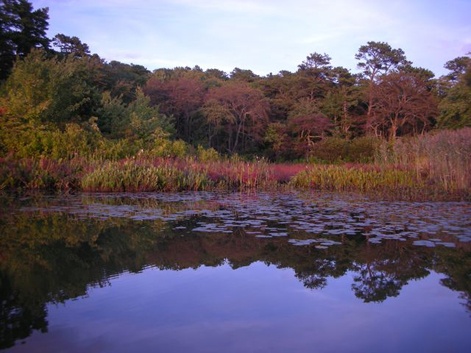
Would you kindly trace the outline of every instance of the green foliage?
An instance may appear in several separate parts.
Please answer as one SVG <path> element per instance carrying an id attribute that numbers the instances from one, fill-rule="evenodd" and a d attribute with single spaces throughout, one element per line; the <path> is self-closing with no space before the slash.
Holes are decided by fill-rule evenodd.
<path id="1" fill-rule="evenodd" d="M 172 141 L 166 138 L 166 135 L 159 138 L 154 139 L 153 146 L 150 150 L 150 154 L 153 156 L 162 157 L 168 157 L 181 158 L 185 157 L 188 153 L 188 145 L 184 141 L 180 140 Z"/>
<path id="2" fill-rule="evenodd" d="M 446 80 L 447 79 L 453 83 L 457 83 L 461 80 L 463 76 L 470 72 L 471 62 L 471 56 L 470 58 L 471 53 L 468 53 L 467 56 L 458 57 L 454 59 L 447 62 L 447 63 L 443 66 L 451 72 L 446 76 Z"/>
<path id="3" fill-rule="evenodd" d="M 63 131 L 50 124 L 37 126 L 32 124 L 19 125 L 14 128 L 15 134 L 11 134 L 10 130 L 0 126 L 0 137 L 3 143 L 3 155 L 13 154 L 18 158 L 28 158 L 51 157 L 57 159 L 65 158 L 68 159 L 78 155 L 83 156 L 90 156 L 102 147 L 103 139 L 97 129 L 96 125 L 93 122 L 80 124 L 71 123 L 66 125 Z M 13 125 L 8 124 L 9 128 Z"/>
<path id="4" fill-rule="evenodd" d="M 198 145 L 196 152 L 197 157 L 198 161 L 203 162 L 212 162 L 217 161 L 221 158 L 219 154 L 214 148 L 210 148 L 206 149 L 204 148 L 200 145 Z"/>
<path id="5" fill-rule="evenodd" d="M 281 159 L 283 153 L 286 147 L 285 138 L 286 125 L 281 123 L 270 123 L 267 128 L 264 136 L 265 150 L 265 155 L 271 160 L 276 160 Z"/>
<path id="6" fill-rule="evenodd" d="M 212 132 L 212 138 L 220 141 L 219 146 L 222 151 L 231 153 L 246 152 L 261 143 L 268 121 L 269 106 L 261 91 L 252 87 L 247 84 L 242 82 L 234 81 L 229 84 L 225 84 L 219 87 L 212 88 L 208 94 L 207 101 L 203 108 L 203 112 L 206 117 Z"/>
<path id="7" fill-rule="evenodd" d="M 400 68 L 411 64 L 406 58 L 404 51 L 401 49 L 393 49 L 388 43 L 382 42 L 369 41 L 367 44 L 360 47 L 358 52 L 354 57 L 359 60 L 358 67 L 363 69 L 363 75 L 371 81 L 375 80 L 379 74 L 388 72 L 396 68 Z"/>
<path id="8" fill-rule="evenodd" d="M 1 117 L 0 135 L 1 139 L 0 150 L 3 154 L 12 153 L 20 157 L 49 156 L 55 158 L 69 158 L 74 155 L 90 156 L 95 155 L 120 158 L 134 154 L 143 149 L 152 150 L 159 146 L 160 150 L 155 152 L 181 156 L 185 152 L 181 142 L 171 143 L 168 139 L 173 131 L 173 123 L 171 119 L 159 113 L 158 108 L 150 106 L 150 100 L 141 90 L 137 90 L 135 100 L 128 104 L 123 103 L 120 98 L 114 98 L 107 92 L 103 93 L 101 103 L 97 98 L 97 91 L 91 84 L 94 80 L 94 71 L 89 68 L 89 58 L 78 58 L 72 54 L 63 59 L 49 58 L 44 52 L 36 50 L 23 60 L 18 61 L 5 85 L 4 95 L 1 101 L 3 108 Z M 107 137 L 115 138 L 114 142 L 107 141 L 102 135 L 100 129 L 104 131 Z M 98 119 L 93 116 L 94 111 L 99 115 Z M 124 142 L 116 141 L 123 138 Z"/>
<path id="9" fill-rule="evenodd" d="M 128 64 L 113 60 L 108 63 L 101 65 L 99 69 L 100 79 L 99 83 L 102 90 L 110 92 L 112 97 L 118 97 L 126 104 L 128 104 L 136 98 L 136 92 L 139 87 L 143 87 L 146 83 L 149 77 L 149 71 L 144 67 L 140 65 Z"/>
<path id="10" fill-rule="evenodd" d="M 447 94 L 442 100 L 439 105 L 440 114 L 438 118 L 438 127 L 445 129 L 457 129 L 465 127 L 471 127 L 471 85 L 467 85 L 463 83 L 459 83 L 448 90 Z"/>
<path id="11" fill-rule="evenodd" d="M 456 129 L 466 127 L 471 127 L 471 57 L 470 56 L 459 57 L 446 63 L 445 67 L 451 71 L 449 74 L 442 78 L 442 83 L 444 83 L 445 90 L 443 91 L 444 96 L 439 105 L 440 114 L 438 118 L 438 127 L 446 129 Z"/>
<path id="12" fill-rule="evenodd" d="M 323 140 L 314 144 L 312 151 L 309 153 L 308 160 L 326 163 L 337 163 L 344 160 L 348 153 L 348 141 L 340 138 L 330 137 Z"/>
<path id="13" fill-rule="evenodd" d="M 47 123 L 54 123 L 62 126 L 67 123 L 87 121 L 91 116 L 93 110 L 98 103 L 98 97 L 95 90 L 89 83 L 87 79 L 88 71 L 86 61 L 78 60 L 71 56 L 60 61 L 56 58 L 47 58 L 45 51 L 35 50 L 23 60 L 17 62 L 5 85 L 5 96 L 4 101 L 7 111 L 7 116 L 20 123 L 42 124 Z"/>
<path id="14" fill-rule="evenodd" d="M 348 158 L 344 159 L 348 162 L 355 162 L 366 163 L 373 162 L 375 157 L 376 151 L 379 145 L 382 141 L 380 139 L 373 137 L 365 136 L 350 140 L 348 149 L 349 153 Z"/>
<path id="15" fill-rule="evenodd" d="M 99 116 L 98 125 L 103 134 L 108 137 L 114 139 L 123 138 L 125 134 L 126 124 L 128 117 L 126 106 L 119 97 L 112 97 L 109 91 L 102 92 L 101 102 L 101 106 L 98 110 L 97 115 Z"/>
<path id="16" fill-rule="evenodd" d="M 118 97 L 112 97 L 109 92 L 104 92 L 102 96 L 102 106 L 98 113 L 100 117 L 97 123 L 104 135 L 112 139 L 126 139 L 130 144 L 135 146 L 137 149 L 154 150 L 159 146 L 160 152 L 155 151 L 155 153 L 160 153 L 173 143 L 168 140 L 173 131 L 173 120 L 170 118 L 160 113 L 158 107 L 154 107 L 150 105 L 150 99 L 141 90 L 137 90 L 136 95 L 136 99 L 127 105 Z"/>
<path id="17" fill-rule="evenodd" d="M 380 139 L 373 137 L 360 137 L 352 140 L 348 140 L 334 137 L 328 137 L 317 143 L 313 146 L 312 150 L 309 154 L 309 159 L 315 161 L 326 163 L 353 162 L 365 163 L 372 162 L 375 156 L 375 152 L 381 142 Z"/>
<path id="18" fill-rule="evenodd" d="M 24 0 L 3 0 L 0 4 L 0 81 L 5 80 L 8 76 L 17 56 L 23 58 L 29 53 L 31 49 L 39 47 L 47 50 L 49 47 L 49 40 L 46 36 L 49 18 L 48 13 L 48 8 L 33 10 L 32 4 L 28 1 Z"/>
<path id="19" fill-rule="evenodd" d="M 53 46 L 59 48 L 61 55 L 67 56 L 72 54 L 76 57 L 84 58 L 90 55 L 90 51 L 88 46 L 86 43 L 82 43 L 79 38 L 74 36 L 70 37 L 63 34 L 57 34 L 53 39 Z"/>
<path id="20" fill-rule="evenodd" d="M 128 133 L 135 138 L 143 140 L 145 144 L 152 143 L 157 138 L 161 137 L 162 133 L 171 134 L 173 131 L 173 123 L 172 119 L 159 113 L 158 107 L 154 107 L 150 106 L 150 98 L 145 95 L 141 90 L 137 90 L 136 99 L 128 105 L 127 110 L 129 118 L 128 126 L 130 130 Z"/>

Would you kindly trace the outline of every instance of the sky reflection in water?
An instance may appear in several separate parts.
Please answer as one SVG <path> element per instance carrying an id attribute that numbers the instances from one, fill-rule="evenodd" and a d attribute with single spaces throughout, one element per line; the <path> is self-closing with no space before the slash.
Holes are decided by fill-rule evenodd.
<path id="1" fill-rule="evenodd" d="M 445 346 L 450 352 L 465 352 L 471 343 L 469 318 L 457 302 L 457 294 L 442 286 L 437 286 L 440 276 L 434 273 L 422 281 L 410 283 L 399 296 L 380 304 L 364 304 L 356 298 L 349 288 L 352 282 L 351 274 L 330 281 L 325 289 L 317 291 L 307 290 L 294 276 L 292 270 L 280 269 L 258 262 L 247 267 L 233 270 L 227 265 L 215 268 L 205 267 L 174 272 L 148 269 L 139 274 L 125 274 L 112 280 L 109 287 L 90 289 L 88 298 L 69 302 L 64 305 L 49 305 L 49 331 L 47 335 L 37 333 L 15 351 L 22 352 L 201 352 L 332 352 L 442 352 Z"/>
<path id="2" fill-rule="evenodd" d="M 471 318 L 469 309 L 470 267 L 470 205 L 463 203 L 377 203 L 335 195 L 256 195 L 200 193 L 196 194 L 98 195 L 24 202 L 20 213 L 27 216 L 29 226 L 22 230 L 22 224 L 16 218 L 18 233 L 6 234 L 0 248 L 8 246 L 9 256 L 2 264 L 2 270 L 13 268 L 16 256 L 25 260 L 25 245 L 12 245 L 11 239 L 26 237 L 36 256 L 43 256 L 37 264 L 23 268 L 22 276 L 30 279 L 29 293 L 44 293 L 48 334 L 34 330 L 7 352 L 376 352 L 467 352 L 471 344 Z M 15 302 L 33 312 L 23 294 Z M 86 275 L 77 275 L 76 267 L 90 267 Z M 77 288 L 71 289 L 66 277 L 77 279 Z M 42 213 L 33 232 L 30 221 Z M 78 228 L 90 220 L 94 220 L 81 234 Z M 18 210 L 10 209 L 10 216 L 18 217 Z M 59 264 L 64 268 L 51 270 L 51 264 Z M 18 279 L 7 277 L 8 281 L 17 285 Z"/>

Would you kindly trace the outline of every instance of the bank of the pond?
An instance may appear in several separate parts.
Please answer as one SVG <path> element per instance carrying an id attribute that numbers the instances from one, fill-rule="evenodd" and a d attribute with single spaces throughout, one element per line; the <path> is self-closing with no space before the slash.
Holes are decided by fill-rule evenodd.
<path id="1" fill-rule="evenodd" d="M 2 159 L 0 165 L 0 190 L 41 190 L 64 191 L 113 192 L 232 190 L 258 190 L 299 189 L 325 190 L 340 192 L 359 192 L 397 199 L 440 200 L 471 200 L 471 188 L 462 182 L 431 173 L 425 168 L 419 169 L 405 165 L 352 164 L 330 165 L 308 164 L 273 164 L 262 161 L 249 162 L 231 160 L 204 162 L 193 159 L 129 158 L 116 161 L 75 159 L 69 160 L 42 159 Z"/>

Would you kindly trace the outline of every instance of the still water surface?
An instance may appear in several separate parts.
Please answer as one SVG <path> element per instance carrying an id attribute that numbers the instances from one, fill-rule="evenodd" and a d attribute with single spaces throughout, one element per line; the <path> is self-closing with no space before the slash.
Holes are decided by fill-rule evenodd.
<path id="1" fill-rule="evenodd" d="M 379 202 L 352 195 L 284 193 L 280 194 L 250 194 L 187 193 L 183 194 L 85 194 L 57 197 L 4 198 L 0 222 L 0 350 L 7 352 L 405 352 L 468 352 L 471 345 L 471 205 L 467 203 L 433 203 Z"/>

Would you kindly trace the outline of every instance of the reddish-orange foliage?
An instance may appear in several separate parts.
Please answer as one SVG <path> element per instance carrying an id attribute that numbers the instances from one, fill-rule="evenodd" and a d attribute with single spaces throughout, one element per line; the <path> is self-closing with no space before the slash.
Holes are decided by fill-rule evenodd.
<path id="1" fill-rule="evenodd" d="M 274 180 L 280 183 L 285 183 L 289 182 L 290 178 L 307 168 L 307 165 L 303 164 L 273 164 L 275 165 L 271 165 L 270 169 L 272 170 Z"/>

